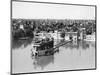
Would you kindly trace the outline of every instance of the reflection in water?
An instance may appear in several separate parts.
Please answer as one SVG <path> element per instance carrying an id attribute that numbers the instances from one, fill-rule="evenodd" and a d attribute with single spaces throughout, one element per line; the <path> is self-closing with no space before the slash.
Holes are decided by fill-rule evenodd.
<path id="1" fill-rule="evenodd" d="M 23 48 L 27 47 L 28 45 L 32 43 L 32 39 L 27 39 L 29 40 L 12 40 L 12 49 L 16 49 L 17 47 L 17 49 L 22 47 Z"/>
<path id="2" fill-rule="evenodd" d="M 52 63 L 54 63 L 54 56 L 52 55 L 48 56 L 44 56 L 38 57 L 34 57 L 33 60 L 34 69 L 38 69 L 36 68 L 40 67 L 42 71 L 44 68 L 45 67 L 49 64 Z"/>
<path id="3" fill-rule="evenodd" d="M 52 55 L 46 56 L 36 56 L 38 57 L 31 56 L 31 51 L 30 51 L 32 48 L 32 39 L 28 39 L 30 40 L 21 40 L 13 41 L 12 46 L 12 72 L 14 73 L 18 73 L 35 72 L 52 71 L 62 70 L 66 70 L 81 69 L 94 68 L 95 66 L 95 42 L 80 41 L 76 41 L 70 42 L 58 48 L 59 49 L 58 51 L 60 52 L 56 52 Z M 58 44 L 60 41 L 57 41 L 56 39 L 55 44 Z M 62 41 L 61 42 L 65 41 L 64 40 Z"/>
<path id="4" fill-rule="evenodd" d="M 75 41 L 68 43 L 64 45 L 63 46 L 63 47 L 73 49 L 77 49 L 78 51 L 80 47 L 81 48 L 84 50 L 88 49 L 89 47 L 94 45 L 96 44 L 91 43 L 93 42 L 81 41 Z M 95 47 L 96 46 L 94 46 L 94 47 Z"/>

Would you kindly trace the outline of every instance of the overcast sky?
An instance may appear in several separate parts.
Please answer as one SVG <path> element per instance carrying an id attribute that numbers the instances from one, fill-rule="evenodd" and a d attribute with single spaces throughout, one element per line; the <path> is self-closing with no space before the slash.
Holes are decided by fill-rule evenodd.
<path id="1" fill-rule="evenodd" d="M 36 3 L 24 2 L 15 2 L 15 0 L 12 4 L 12 18 L 17 18 L 32 19 L 95 19 L 95 7 L 85 6 L 68 5 L 53 4 Z"/>

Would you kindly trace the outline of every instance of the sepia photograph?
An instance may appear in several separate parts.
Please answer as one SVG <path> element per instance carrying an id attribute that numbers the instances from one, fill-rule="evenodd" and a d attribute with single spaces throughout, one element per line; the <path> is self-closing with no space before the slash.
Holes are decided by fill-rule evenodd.
<path id="1" fill-rule="evenodd" d="M 68 71 L 85 70 L 95 70 L 96 68 L 96 5 L 87 5 L 77 4 L 57 3 L 44 2 L 28 1 L 12 0 L 11 3 L 11 73 L 14 74 L 22 74 L 35 73 L 54 72 Z"/>

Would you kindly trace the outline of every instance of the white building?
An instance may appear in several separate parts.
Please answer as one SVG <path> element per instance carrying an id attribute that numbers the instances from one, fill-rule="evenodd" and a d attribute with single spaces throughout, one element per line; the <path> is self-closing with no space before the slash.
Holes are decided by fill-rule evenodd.
<path id="1" fill-rule="evenodd" d="M 95 41 L 95 33 L 91 34 L 93 35 L 86 35 L 86 39 L 83 40 L 87 41 Z"/>
<path id="2" fill-rule="evenodd" d="M 24 26 L 22 25 L 21 24 L 19 28 L 23 30 L 24 30 Z"/>
<path id="3" fill-rule="evenodd" d="M 65 40 L 71 40 L 72 38 L 73 41 L 77 41 L 78 36 L 77 38 L 77 32 L 66 32 L 65 35 Z"/>

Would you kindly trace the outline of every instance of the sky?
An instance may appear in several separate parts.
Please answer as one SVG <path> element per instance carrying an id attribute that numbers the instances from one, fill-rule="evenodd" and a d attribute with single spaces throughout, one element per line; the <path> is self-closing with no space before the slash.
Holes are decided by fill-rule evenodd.
<path id="1" fill-rule="evenodd" d="M 16 18 L 31 19 L 93 19 L 94 21 L 95 17 L 95 7 L 91 6 L 83 6 L 69 5 L 53 4 L 39 3 L 23 2 L 19 2 L 13 1 L 12 4 L 12 18 Z"/>

